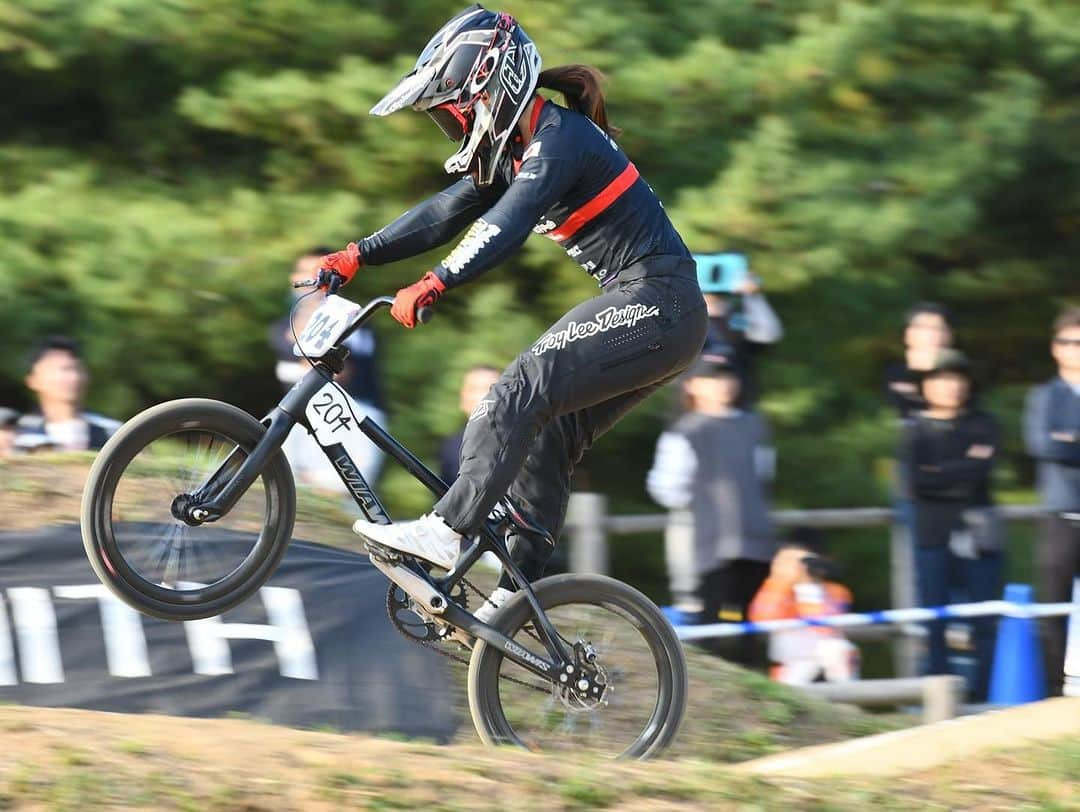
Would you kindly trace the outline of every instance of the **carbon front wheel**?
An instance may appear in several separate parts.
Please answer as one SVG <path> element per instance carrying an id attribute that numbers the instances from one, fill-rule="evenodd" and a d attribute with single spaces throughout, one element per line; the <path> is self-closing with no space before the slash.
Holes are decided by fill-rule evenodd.
<path id="1" fill-rule="evenodd" d="M 190 509 L 212 498 L 246 459 L 265 432 L 265 427 L 248 413 L 217 400 L 187 399 L 162 404 L 142 412 L 123 426 L 104 446 L 89 473 L 82 500 L 81 527 L 85 550 L 95 573 L 116 595 L 139 611 L 169 620 L 191 620 L 218 615 L 249 598 L 272 575 L 290 542 L 295 513 L 295 486 L 289 465 L 280 451 L 269 458 L 260 475 L 229 512 L 216 521 L 192 522 Z"/>
<path id="2" fill-rule="evenodd" d="M 604 576 L 570 574 L 545 578 L 532 585 L 538 600 L 569 651 L 587 652 L 588 666 L 606 686 L 601 698 L 580 697 L 573 689 L 574 679 L 548 682 L 513 662 L 493 646 L 479 640 L 473 649 L 468 676 L 468 696 L 474 724 L 481 739 L 488 744 L 510 744 L 541 752 L 588 752 L 610 757 L 645 758 L 657 755 L 673 741 L 681 723 L 687 703 L 688 679 L 683 649 L 669 622 L 647 597 L 625 584 Z M 491 624 L 518 644 L 539 656 L 548 657 L 534 626 L 532 611 L 524 595 L 519 593 L 492 617 Z"/>

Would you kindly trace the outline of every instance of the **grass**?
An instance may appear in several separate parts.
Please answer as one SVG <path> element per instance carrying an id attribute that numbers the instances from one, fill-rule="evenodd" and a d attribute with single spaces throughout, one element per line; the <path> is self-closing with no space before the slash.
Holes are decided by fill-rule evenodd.
<path id="1" fill-rule="evenodd" d="M 996 754 L 981 760 L 974 774 L 962 764 L 899 779 L 813 780 L 764 779 L 733 775 L 720 767 L 692 761 L 618 765 L 591 763 L 570 767 L 554 760 L 535 757 L 504 771 L 497 787 L 478 788 L 471 779 L 454 780 L 442 773 L 432 775 L 423 762 L 411 767 L 408 751 L 397 754 L 396 766 L 373 760 L 362 771 L 339 769 L 308 776 L 292 775 L 270 787 L 240 773 L 225 781 L 205 764 L 192 764 L 167 776 L 147 768 L 145 759 L 87 767 L 55 762 L 0 771 L 0 810 L 30 807 L 63 810 L 149 807 L 165 810 L 265 810 L 289 808 L 390 810 L 395 809 L 468 810 L 524 809 L 581 810 L 659 807 L 693 810 L 818 810 L 887 812 L 891 810 L 974 809 L 1076 810 L 1080 801 L 1075 772 L 1080 740 L 1072 739 Z"/>
<path id="2" fill-rule="evenodd" d="M 29 808 L 57 810 L 133 809 L 247 811 L 290 809 L 390 809 L 473 810 L 537 809 L 568 810 L 617 809 L 865 811 L 981 809 L 1080 810 L 1080 733 L 1069 738 L 992 753 L 912 775 L 891 778 L 803 779 L 743 775 L 703 757 L 684 757 L 652 762 L 608 762 L 589 757 L 542 756 L 511 749 L 486 749 L 475 746 L 436 747 L 430 744 L 276 728 L 257 721 L 173 719 L 12 707 L 0 707 L 0 725 L 34 717 L 37 723 L 5 738 L 0 768 L 0 810 Z M 771 748 L 776 742 L 750 730 L 734 745 L 748 750 Z"/>

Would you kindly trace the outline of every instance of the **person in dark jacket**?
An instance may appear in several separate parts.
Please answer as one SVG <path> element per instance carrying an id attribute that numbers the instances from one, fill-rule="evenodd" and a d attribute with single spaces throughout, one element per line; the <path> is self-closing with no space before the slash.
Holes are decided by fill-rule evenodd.
<path id="1" fill-rule="evenodd" d="M 1055 322 L 1051 350 L 1058 367 L 1058 375 L 1046 383 L 1031 390 L 1028 396 L 1024 417 L 1024 437 L 1027 450 L 1037 460 L 1039 488 L 1044 505 L 1049 512 L 1036 548 L 1036 570 L 1040 600 L 1048 602 L 1066 602 L 1071 600 L 1074 579 L 1080 575 L 1080 308 L 1072 307 L 1063 312 Z M 1045 618 L 1042 625 L 1049 688 L 1052 693 L 1061 693 L 1065 640 L 1065 618 Z"/>
<path id="2" fill-rule="evenodd" d="M 0 458 L 6 457 L 13 453 L 16 425 L 19 415 L 15 410 L 4 407 L 0 407 Z"/>
<path id="3" fill-rule="evenodd" d="M 470 367 L 464 374 L 459 395 L 459 404 L 463 414 L 467 420 L 500 377 L 500 371 L 494 367 L 483 363 Z M 464 426 L 460 431 L 444 440 L 440 447 L 440 475 L 444 482 L 452 482 L 458 475 L 460 464 L 460 456 L 465 430 Z"/>
<path id="4" fill-rule="evenodd" d="M 1003 561 L 999 527 L 992 508 L 991 477 L 998 448 L 999 432 L 996 420 L 988 413 L 970 407 L 971 381 L 969 361 L 958 350 L 942 350 L 921 381 L 921 394 L 927 405 L 923 411 L 912 413 L 904 426 L 900 454 L 902 474 L 911 501 L 918 589 L 922 606 L 942 606 L 954 599 L 973 602 L 995 599 L 1000 595 Z M 968 696 L 979 702 L 986 698 L 993 646 L 994 624 L 992 617 L 973 620 L 968 648 L 974 651 L 975 666 Z M 948 673 L 944 622 L 928 623 L 928 674 Z"/>
<path id="5" fill-rule="evenodd" d="M 921 378 L 933 364 L 938 353 L 952 345 L 953 335 L 949 312 L 943 305 L 931 302 L 921 302 L 908 310 L 903 334 L 904 358 L 887 366 L 884 373 L 884 388 L 887 401 L 897 412 L 902 419 L 910 414 L 925 409 L 926 403 L 921 390 Z"/>
<path id="6" fill-rule="evenodd" d="M 360 326 L 343 343 L 349 352 L 342 369 L 335 377 L 351 401 L 351 407 L 358 419 L 369 418 L 383 428 L 387 428 L 387 419 L 381 399 L 377 359 L 377 345 L 375 333 L 369 326 Z M 290 285 L 292 301 L 289 312 L 270 326 L 270 344 L 276 355 L 275 375 L 287 391 L 312 367 L 307 360 L 297 357 L 293 351 L 294 343 L 321 302 L 317 297 L 309 297 Z M 299 425 L 293 427 L 282 448 L 289 462 L 298 485 L 341 494 L 349 493 L 338 472 L 312 434 Z M 359 452 L 352 458 L 365 481 L 375 483 L 383 465 L 383 453 L 365 437 L 358 445 Z M 290 275 L 290 284 L 314 278 L 318 275 L 320 258 L 327 252 L 322 246 L 315 246 L 297 258 Z"/>

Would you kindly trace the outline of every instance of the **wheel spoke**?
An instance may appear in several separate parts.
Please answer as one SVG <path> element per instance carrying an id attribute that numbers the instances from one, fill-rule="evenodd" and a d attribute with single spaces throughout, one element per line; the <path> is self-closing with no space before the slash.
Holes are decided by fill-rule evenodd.
<path id="1" fill-rule="evenodd" d="M 172 514 L 173 500 L 190 494 L 213 475 L 239 447 L 230 439 L 202 429 L 194 429 L 163 436 L 145 446 L 128 464 L 114 490 L 110 527 L 119 553 L 130 569 L 148 584 L 178 591 L 183 583 L 216 584 L 226 578 L 245 562 L 264 530 L 269 510 L 268 494 L 262 476 L 257 480 L 227 515 L 214 522 L 192 526 L 179 522 Z M 137 524 L 120 519 L 141 519 Z M 246 456 L 241 449 L 237 464 Z"/>
<path id="2" fill-rule="evenodd" d="M 539 694 L 535 683 L 523 685 L 522 675 L 527 671 L 500 654 L 497 682 L 498 703 L 512 738 L 540 750 L 598 750 L 613 756 L 630 751 L 643 736 L 654 730 L 653 718 L 660 706 L 660 685 L 665 676 L 660 674 L 660 665 L 645 633 L 621 613 L 600 604 L 582 601 L 546 608 L 549 619 L 569 652 L 582 652 L 583 645 L 593 645 L 597 655 L 594 664 L 578 662 L 569 682 Z M 576 683 L 582 675 L 580 668 L 608 686 L 602 699 L 579 696 Z M 531 622 L 527 622 L 516 632 L 516 641 L 535 652 L 539 641 Z"/>

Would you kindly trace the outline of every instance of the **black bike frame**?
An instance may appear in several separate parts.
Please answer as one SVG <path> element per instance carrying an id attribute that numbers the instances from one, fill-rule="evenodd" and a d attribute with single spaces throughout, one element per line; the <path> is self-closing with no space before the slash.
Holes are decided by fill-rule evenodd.
<path id="1" fill-rule="evenodd" d="M 444 578 L 432 578 L 426 569 L 411 561 L 403 563 L 446 597 L 485 552 L 493 552 L 528 600 L 542 641 L 551 659 L 543 659 L 447 599 L 440 619 L 495 647 L 520 666 L 541 677 L 555 681 L 573 659 L 541 607 L 528 581 L 512 558 L 504 541 L 497 532 L 501 519 L 489 519 L 455 566 Z M 292 427 L 298 423 L 314 433 L 306 413 L 307 403 L 334 377 L 328 358 L 343 358 L 340 346 L 348 336 L 366 322 L 380 309 L 394 303 L 391 297 L 379 297 L 368 304 L 329 352 L 314 363 L 313 368 L 296 383 L 263 421 L 268 429 L 238 469 L 231 454 L 200 489 L 199 493 L 216 493 L 215 497 L 201 504 L 211 521 L 225 515 L 259 476 L 267 463 L 280 449 Z M 390 516 L 343 444 L 320 446 L 348 489 L 354 501 L 368 520 L 382 524 L 391 524 Z M 358 422 L 358 429 L 381 450 L 400 464 L 438 498 L 446 493 L 449 486 L 405 447 L 369 418 Z M 507 504 L 505 520 L 528 532 L 545 532 L 515 516 L 516 510 Z"/>

